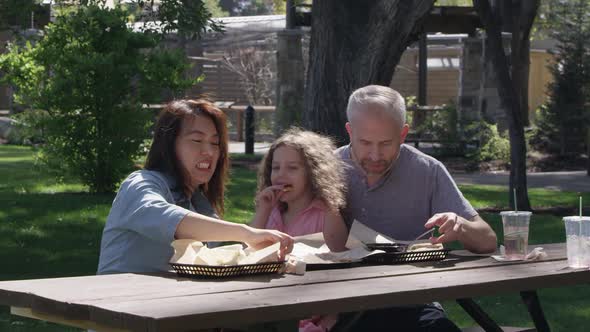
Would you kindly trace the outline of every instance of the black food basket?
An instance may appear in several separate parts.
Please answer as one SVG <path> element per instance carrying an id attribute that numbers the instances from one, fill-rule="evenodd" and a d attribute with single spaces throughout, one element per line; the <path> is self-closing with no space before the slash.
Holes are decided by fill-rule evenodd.
<path id="1" fill-rule="evenodd" d="M 392 252 L 403 252 L 406 250 L 407 246 L 406 244 L 396 243 L 368 243 L 364 245 L 370 250 L 381 250 L 387 252 L 387 253 Z"/>
<path id="2" fill-rule="evenodd" d="M 351 262 L 340 262 L 320 264 L 307 264 L 306 271 L 349 268 L 372 265 L 383 265 L 410 264 L 419 262 L 438 261 L 446 259 L 450 250 L 448 249 L 416 251 L 406 252 L 407 247 L 405 244 L 393 243 L 389 244 L 377 243 L 365 244 L 371 250 L 382 250 L 386 253 L 376 253 L 365 257 L 360 260 Z"/>
<path id="3" fill-rule="evenodd" d="M 363 263 L 371 265 L 409 264 L 418 262 L 435 261 L 445 260 L 450 250 L 448 249 L 433 250 L 413 251 L 407 252 L 403 246 L 403 250 L 399 248 L 395 250 L 391 249 L 390 251 L 380 248 L 370 248 L 373 250 L 379 249 L 387 252 L 381 253 L 373 254 L 363 258 Z"/>
<path id="4" fill-rule="evenodd" d="M 220 278 L 240 276 L 278 273 L 284 265 L 284 261 L 279 262 L 273 262 L 253 264 L 238 265 L 220 266 L 196 265 L 190 264 L 170 263 L 170 264 L 177 274 L 177 276 L 195 278 Z"/>

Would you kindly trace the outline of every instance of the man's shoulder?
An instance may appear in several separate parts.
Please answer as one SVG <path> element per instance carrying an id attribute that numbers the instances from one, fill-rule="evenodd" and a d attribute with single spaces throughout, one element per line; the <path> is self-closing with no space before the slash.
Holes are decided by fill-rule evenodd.
<path id="1" fill-rule="evenodd" d="M 413 167 L 421 167 L 429 169 L 436 169 L 444 166 L 440 161 L 430 155 L 426 154 L 415 148 L 406 144 L 402 144 L 400 150 L 400 155 L 407 163 Z"/>
<path id="2" fill-rule="evenodd" d="M 350 143 L 349 145 L 345 145 L 335 150 L 334 149 L 334 153 L 342 162 L 342 164 L 345 170 L 349 171 L 354 169 L 353 165 L 353 161 L 351 157 L 351 150 Z"/>
<path id="3" fill-rule="evenodd" d="M 334 154 L 343 160 L 350 159 L 350 145 L 344 145 L 334 150 Z"/>

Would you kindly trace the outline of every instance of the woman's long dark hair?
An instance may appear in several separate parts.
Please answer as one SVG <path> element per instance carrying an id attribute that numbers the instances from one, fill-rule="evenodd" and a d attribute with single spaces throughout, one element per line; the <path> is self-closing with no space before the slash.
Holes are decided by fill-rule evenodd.
<path id="1" fill-rule="evenodd" d="M 154 130 L 154 138 L 144 166 L 148 170 L 155 170 L 174 176 L 178 185 L 189 199 L 196 188 L 191 188 L 189 174 L 182 167 L 176 154 L 175 143 L 180 131 L 182 123 L 187 121 L 190 117 L 205 116 L 213 121 L 219 137 L 219 147 L 220 153 L 215 170 L 209 182 L 202 185 L 203 192 L 220 217 L 224 214 L 224 193 L 227 180 L 229 167 L 227 121 L 224 113 L 212 103 L 206 100 L 200 99 L 196 100 L 178 100 L 170 102 L 161 112 Z"/>

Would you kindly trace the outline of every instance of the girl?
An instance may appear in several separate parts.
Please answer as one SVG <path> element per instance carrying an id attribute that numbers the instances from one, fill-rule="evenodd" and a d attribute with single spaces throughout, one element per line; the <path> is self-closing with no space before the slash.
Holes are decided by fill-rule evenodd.
<path id="1" fill-rule="evenodd" d="M 293 236 L 322 232 L 327 245 L 333 252 L 346 250 L 345 245 L 348 233 L 339 211 L 345 204 L 343 169 L 342 163 L 333 152 L 335 148 L 333 142 L 328 138 L 309 131 L 294 128 L 289 130 L 272 144 L 260 167 L 258 181 L 258 192 L 256 198 L 256 212 L 251 226 L 259 228 L 275 229 Z"/>
<path id="2" fill-rule="evenodd" d="M 154 138 L 143 170 L 133 172 L 123 182 L 113 202 L 102 236 L 98 274 L 133 272 L 139 273 L 169 271 L 168 263 L 174 252 L 170 244 L 173 240 L 186 238 L 201 241 L 216 241 L 239 240 L 256 247 L 263 247 L 274 242 L 281 242 L 281 256 L 292 249 L 292 237 L 277 231 L 256 229 L 247 226 L 219 220 L 224 210 L 223 198 L 228 166 L 228 139 L 225 114 L 210 102 L 203 100 L 178 100 L 170 103 L 163 110 L 154 129 Z"/>
<path id="3" fill-rule="evenodd" d="M 293 127 L 275 141 L 271 146 L 260 167 L 258 181 L 258 193 L 256 197 L 256 212 L 251 226 L 278 230 L 294 236 L 323 232 L 325 241 L 331 251 L 341 251 L 346 250 L 345 244 L 348 236 L 348 231 L 339 212 L 345 205 L 343 166 L 340 160 L 333 152 L 335 148 L 333 143 L 329 138 Z M 330 330 L 338 320 L 336 315 L 317 315 L 299 322 L 299 332 L 324 332 Z"/>

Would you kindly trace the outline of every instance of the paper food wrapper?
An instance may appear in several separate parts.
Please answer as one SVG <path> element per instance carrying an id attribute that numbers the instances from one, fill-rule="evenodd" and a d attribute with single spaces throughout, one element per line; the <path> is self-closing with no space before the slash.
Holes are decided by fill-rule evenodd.
<path id="1" fill-rule="evenodd" d="M 394 243 L 394 240 L 377 232 L 363 224 L 355 220 L 352 225 L 346 244 L 348 250 L 341 252 L 331 252 L 325 243 L 322 232 L 303 236 L 295 237 L 294 247 L 291 255 L 294 256 L 308 264 L 324 264 L 353 262 L 358 261 L 369 255 L 384 252 L 379 250 L 371 251 L 367 249 L 364 243 Z"/>
<path id="2" fill-rule="evenodd" d="M 384 252 L 379 250 L 369 251 L 363 243 L 394 243 L 394 240 L 377 232 L 363 224 L 355 220 L 352 225 L 346 244 L 348 250 L 341 252 L 331 252 L 326 244 L 322 233 L 317 233 L 296 237 L 293 249 L 290 255 L 294 261 L 309 264 L 324 264 L 354 262 L 372 254 Z M 199 241 L 182 239 L 173 241 L 171 245 L 174 247 L 175 253 L 169 262 L 174 263 L 208 265 L 234 265 L 251 264 L 278 261 L 279 242 L 259 250 L 245 249 L 239 244 L 209 248 Z"/>
<path id="3" fill-rule="evenodd" d="M 253 264 L 279 261 L 278 256 L 280 243 L 276 243 L 259 250 L 253 250 L 250 248 L 243 249 L 242 244 L 234 244 L 212 248 L 208 248 L 198 241 L 188 239 L 174 240 L 171 244 L 175 252 L 169 262 L 173 263 L 218 266 L 225 266 Z"/>
<path id="4" fill-rule="evenodd" d="M 364 245 L 362 243 L 392 243 L 397 242 L 391 238 L 379 233 L 358 221 L 354 220 L 349 233 L 349 237 L 345 247 L 349 248 L 349 249 Z"/>

